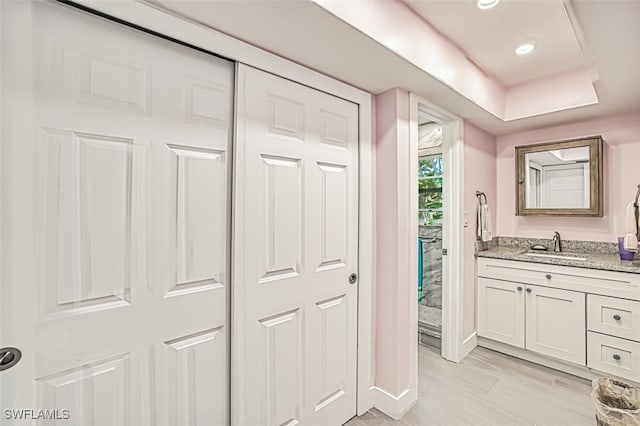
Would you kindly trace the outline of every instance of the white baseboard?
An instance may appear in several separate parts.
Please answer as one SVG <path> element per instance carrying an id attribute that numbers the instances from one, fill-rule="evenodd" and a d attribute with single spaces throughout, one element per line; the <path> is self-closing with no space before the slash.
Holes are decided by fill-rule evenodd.
<path id="1" fill-rule="evenodd" d="M 473 349 L 478 346 L 478 337 L 476 332 L 474 332 L 464 340 L 460 349 L 460 356 L 458 362 L 463 360 Z"/>
<path id="2" fill-rule="evenodd" d="M 404 416 L 417 402 L 417 391 L 411 392 L 410 389 L 406 389 L 397 396 L 395 396 L 388 392 L 373 385 L 371 388 L 373 395 L 374 407 L 380 411 L 396 420 L 398 420 Z"/>

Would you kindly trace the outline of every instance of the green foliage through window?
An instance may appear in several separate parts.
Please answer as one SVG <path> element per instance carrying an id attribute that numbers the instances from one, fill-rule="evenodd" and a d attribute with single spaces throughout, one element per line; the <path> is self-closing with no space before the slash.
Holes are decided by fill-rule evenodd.
<path id="1" fill-rule="evenodd" d="M 418 193 L 419 199 L 418 203 L 419 213 L 419 223 L 433 225 L 442 223 L 442 188 L 443 184 L 442 169 L 442 154 L 426 156 L 419 158 L 418 175 Z"/>

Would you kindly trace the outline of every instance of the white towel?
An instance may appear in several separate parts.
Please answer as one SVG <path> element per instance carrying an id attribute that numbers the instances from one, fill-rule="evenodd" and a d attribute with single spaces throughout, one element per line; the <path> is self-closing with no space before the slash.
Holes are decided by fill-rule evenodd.
<path id="1" fill-rule="evenodd" d="M 491 221 L 491 215 L 488 204 L 482 204 L 478 206 L 477 217 L 477 238 L 484 242 L 492 240 Z"/>
<path id="2" fill-rule="evenodd" d="M 635 212 L 636 208 L 633 201 L 627 205 L 626 209 L 625 220 L 625 228 L 624 249 L 628 251 L 637 252 L 638 248 L 638 223 Z"/>

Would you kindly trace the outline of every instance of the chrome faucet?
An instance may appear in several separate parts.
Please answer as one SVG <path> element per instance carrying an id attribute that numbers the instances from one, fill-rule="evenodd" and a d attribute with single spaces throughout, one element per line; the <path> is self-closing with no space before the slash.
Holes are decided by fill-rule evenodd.
<path id="1" fill-rule="evenodd" d="M 552 241 L 554 244 L 554 252 L 562 252 L 562 245 L 560 233 L 557 231 L 555 231 Z"/>

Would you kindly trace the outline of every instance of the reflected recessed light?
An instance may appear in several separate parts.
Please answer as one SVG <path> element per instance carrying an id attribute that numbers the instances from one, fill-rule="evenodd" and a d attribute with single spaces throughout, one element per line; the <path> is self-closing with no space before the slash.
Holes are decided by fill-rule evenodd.
<path id="1" fill-rule="evenodd" d="M 490 9 L 494 7 L 498 4 L 500 0 L 477 0 L 477 7 L 480 9 L 485 10 Z"/>
<path id="2" fill-rule="evenodd" d="M 531 43 L 524 43 L 516 47 L 515 52 L 518 55 L 526 55 L 532 52 L 536 48 L 535 44 Z"/>

